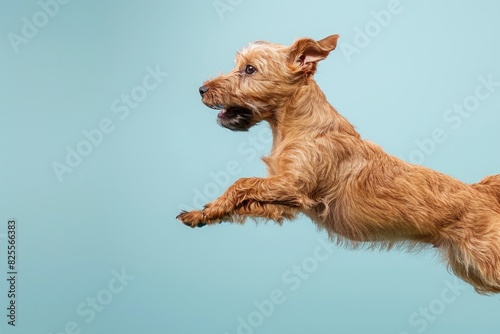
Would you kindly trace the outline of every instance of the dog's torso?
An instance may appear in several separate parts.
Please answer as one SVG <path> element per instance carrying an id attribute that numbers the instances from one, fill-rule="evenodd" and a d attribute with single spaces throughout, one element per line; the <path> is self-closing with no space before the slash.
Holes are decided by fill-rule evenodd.
<path id="1" fill-rule="evenodd" d="M 384 152 L 378 145 L 349 134 L 332 133 L 308 134 L 300 140 L 289 141 L 285 139 L 274 145 L 271 155 L 263 159 L 267 166 L 269 175 L 290 175 L 296 182 L 295 187 L 301 189 L 301 201 L 304 205 L 303 212 L 332 235 L 336 234 L 355 242 L 381 242 L 389 246 L 396 242 L 403 241 L 423 242 L 439 246 L 443 241 L 443 237 L 462 233 L 461 221 L 471 205 L 475 207 L 486 216 L 493 210 L 500 214 L 500 206 L 494 197 L 460 181 L 446 175 L 422 166 L 409 164 Z"/>

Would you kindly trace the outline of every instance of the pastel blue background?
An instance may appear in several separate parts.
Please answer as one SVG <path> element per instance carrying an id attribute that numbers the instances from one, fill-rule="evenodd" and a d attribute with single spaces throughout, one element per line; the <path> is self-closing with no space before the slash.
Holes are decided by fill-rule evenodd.
<path id="1" fill-rule="evenodd" d="M 215 112 L 202 105 L 197 91 L 203 80 L 232 68 L 235 51 L 256 39 L 288 44 L 302 35 L 319 39 L 334 33 L 341 34 L 339 48 L 319 66 L 317 81 L 335 107 L 356 126 L 363 137 L 378 143 L 388 152 L 407 160 L 437 127 L 447 136 L 423 157 L 423 164 L 468 182 L 476 182 L 485 175 L 500 173 L 500 142 L 500 86 L 457 126 L 443 118 L 448 109 L 474 94 L 480 76 L 500 81 L 499 1 L 401 1 L 398 14 L 349 60 L 340 45 L 354 45 L 357 31 L 375 22 L 371 12 L 387 9 L 391 1 L 221 1 L 231 8 L 219 15 L 213 1 L 72 1 L 59 7 L 59 11 L 16 53 L 8 37 L 10 33 L 22 34 L 23 16 L 30 20 L 42 9 L 37 1 L 0 1 L 0 281 L 0 333 L 64 333 L 68 323 L 75 322 L 82 333 L 238 333 L 239 318 L 261 323 L 239 333 L 382 333 L 497 334 L 500 329 L 500 297 L 482 297 L 450 275 L 432 252 L 423 253 L 352 251 L 334 247 L 323 262 L 310 261 L 326 236 L 304 217 L 280 227 L 270 223 L 215 226 L 192 231 L 174 219 L 182 207 L 193 207 L 199 196 L 219 192 L 239 177 L 265 175 L 264 166 L 257 157 L 269 152 L 266 125 L 259 125 L 247 133 L 233 133 L 216 125 Z M 8 218 L 18 219 L 18 326 L 12 328 L 6 324 L 6 227 Z M 64 163 L 67 146 L 74 148 L 85 138 L 82 131 L 94 129 L 107 118 L 115 127 L 60 183 L 52 167 L 53 161 Z M 158 67 L 169 75 L 122 121 L 111 105 L 143 83 L 148 69 Z M 134 277 L 89 322 L 76 311 L 88 298 L 105 297 L 115 269 Z M 260 322 L 255 303 L 269 298 L 274 290 L 281 291 L 285 300 Z M 304 280 L 291 272 L 293 267 L 307 265 L 311 272 Z M 450 282 L 462 286 L 455 296 L 447 287 Z M 443 295 L 454 298 L 451 303 L 443 303 Z"/>

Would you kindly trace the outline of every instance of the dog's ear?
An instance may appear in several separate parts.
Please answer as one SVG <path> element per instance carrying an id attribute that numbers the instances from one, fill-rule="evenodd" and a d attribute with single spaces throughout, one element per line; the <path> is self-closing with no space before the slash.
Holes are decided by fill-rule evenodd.
<path id="1" fill-rule="evenodd" d="M 309 75 L 314 74 L 316 68 L 317 62 L 326 58 L 330 52 L 336 48 L 337 42 L 339 35 L 332 35 L 318 41 L 308 38 L 302 38 L 297 40 L 290 46 L 289 55 L 289 61 L 295 65 L 299 65 L 302 71 Z"/>

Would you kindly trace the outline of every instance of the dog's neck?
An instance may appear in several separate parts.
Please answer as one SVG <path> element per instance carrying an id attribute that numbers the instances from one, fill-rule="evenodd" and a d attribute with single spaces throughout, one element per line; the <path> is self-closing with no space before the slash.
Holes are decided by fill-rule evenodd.
<path id="1" fill-rule="evenodd" d="M 335 132 L 344 135 L 350 135 L 358 138 L 360 137 L 353 126 L 333 108 L 327 100 L 324 94 L 316 83 L 312 78 L 308 78 L 305 84 L 296 89 L 287 102 L 285 107 L 277 113 L 278 117 L 274 119 L 269 120 L 273 134 L 275 145 L 289 137 L 296 139 L 302 137 L 305 139 L 320 135 L 329 132 Z"/>

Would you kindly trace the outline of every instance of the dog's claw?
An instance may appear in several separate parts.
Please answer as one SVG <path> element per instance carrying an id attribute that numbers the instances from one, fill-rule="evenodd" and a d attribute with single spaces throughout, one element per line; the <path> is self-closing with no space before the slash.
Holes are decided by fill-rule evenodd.
<path id="1" fill-rule="evenodd" d="M 181 215 L 185 214 L 186 213 L 188 212 L 186 210 L 182 210 L 181 213 L 176 216 L 176 219 L 180 219 Z"/>
<path id="2" fill-rule="evenodd" d="M 201 222 L 196 225 L 199 229 L 200 228 L 206 225 L 205 223 L 201 223 Z"/>

